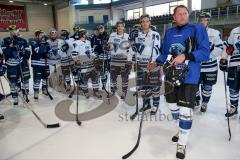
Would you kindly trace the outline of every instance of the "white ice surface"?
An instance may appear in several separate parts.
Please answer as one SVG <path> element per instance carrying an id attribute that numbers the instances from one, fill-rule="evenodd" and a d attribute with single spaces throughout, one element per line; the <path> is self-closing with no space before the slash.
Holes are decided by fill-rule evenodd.
<path id="1" fill-rule="evenodd" d="M 84 121 L 80 128 L 75 122 L 65 122 L 58 119 L 54 114 L 54 108 L 60 100 L 68 99 L 66 95 L 58 93 L 50 89 L 50 91 L 54 98 L 53 102 L 43 95 L 39 95 L 40 100 L 36 103 L 33 99 L 33 93 L 31 89 L 30 99 L 34 109 L 38 112 L 42 119 L 48 123 L 61 122 L 61 127 L 57 129 L 45 129 L 26 108 L 21 107 L 22 102 L 20 101 L 20 107 L 14 107 L 7 101 L 0 101 L 0 113 L 4 113 L 6 120 L 0 122 L 0 159 L 32 160 L 35 159 L 54 159 L 58 160 L 65 159 L 101 159 L 106 160 L 115 159 L 119 159 L 131 149 L 135 145 L 137 138 L 139 122 L 136 120 L 132 122 L 128 120 L 122 120 L 124 114 L 134 112 L 134 107 L 127 106 L 123 101 L 119 100 L 119 104 L 115 110 L 99 118 L 88 121 Z M 229 160 L 236 159 L 240 159 L 240 124 L 238 118 L 231 120 L 232 138 L 231 142 L 228 141 L 228 137 L 227 122 L 224 116 L 226 110 L 225 103 L 223 80 L 222 72 L 219 72 L 218 84 L 214 86 L 212 98 L 209 104 L 207 113 L 203 115 L 198 111 L 195 111 L 193 126 L 188 145 L 186 159 L 192 160 L 207 159 L 212 159 L 216 160 L 223 159 Z M 139 148 L 129 159 L 175 159 L 176 146 L 171 143 L 171 138 L 177 131 L 173 122 L 167 120 L 161 121 L 148 121 L 143 124 L 142 136 Z M 93 98 L 88 101 L 82 96 L 79 101 L 81 105 L 80 112 L 89 111 L 96 107 Z M 165 101 L 162 95 L 160 106 L 161 113 L 169 114 L 169 110 L 166 107 Z M 2 77 L 6 92 L 10 92 L 8 85 Z M 75 112 L 75 102 L 71 107 L 71 111 Z M 32 88 L 32 81 L 29 87 Z M 9 96 L 8 100 L 12 100 Z M 72 99 L 76 100 L 76 96 Z M 99 105 L 99 101 L 95 102 Z"/>

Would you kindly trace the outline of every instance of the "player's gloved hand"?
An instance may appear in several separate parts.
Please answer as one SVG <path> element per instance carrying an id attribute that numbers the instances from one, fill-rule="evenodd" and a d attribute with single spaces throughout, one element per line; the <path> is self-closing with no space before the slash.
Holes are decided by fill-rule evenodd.
<path id="1" fill-rule="evenodd" d="M 84 54 L 86 54 L 89 59 L 91 55 L 90 56 L 90 51 L 88 50 L 84 52 L 86 53 Z"/>
<path id="2" fill-rule="evenodd" d="M 24 47 L 22 46 L 20 47 L 19 48 L 19 56 L 21 56 L 22 57 L 24 53 Z"/>
<path id="3" fill-rule="evenodd" d="M 221 58 L 219 63 L 219 67 L 221 71 L 226 72 L 228 71 L 228 60 L 223 58 Z"/>
<path id="4" fill-rule="evenodd" d="M 102 46 L 98 45 L 96 45 L 93 47 L 94 49 L 93 48 L 94 52 L 98 53 L 98 54 L 102 53 L 103 49 Z"/>
<path id="5" fill-rule="evenodd" d="M 132 70 L 132 63 L 131 62 L 127 62 L 125 65 L 126 70 L 129 72 Z"/>
<path id="6" fill-rule="evenodd" d="M 94 64 L 97 71 L 100 71 L 101 69 L 101 64 L 100 66 L 101 62 L 97 57 L 94 61 Z"/>
<path id="7" fill-rule="evenodd" d="M 69 48 L 69 45 L 66 43 L 62 45 L 61 50 L 63 52 L 67 52 Z"/>
<path id="8" fill-rule="evenodd" d="M 151 72 L 156 66 L 156 62 L 149 62 L 147 65 L 147 69 Z"/>
<path id="9" fill-rule="evenodd" d="M 111 51 L 111 47 L 112 48 L 110 44 L 108 43 L 103 45 L 103 50 L 106 51 Z"/>
<path id="10" fill-rule="evenodd" d="M 141 54 L 144 49 L 144 45 L 143 45 L 140 43 L 133 43 L 132 45 L 132 49 L 133 51 L 138 53 Z"/>

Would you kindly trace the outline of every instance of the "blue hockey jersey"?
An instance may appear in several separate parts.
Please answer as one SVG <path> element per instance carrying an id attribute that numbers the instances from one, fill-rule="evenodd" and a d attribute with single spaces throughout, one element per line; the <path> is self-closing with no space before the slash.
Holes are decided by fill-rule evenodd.
<path id="1" fill-rule="evenodd" d="M 200 76 L 201 64 L 201 62 L 207 61 L 208 60 L 210 55 L 209 40 L 208 35 L 206 29 L 203 25 L 199 24 L 186 24 L 185 26 L 181 27 L 174 27 L 167 30 L 165 34 L 164 41 L 163 39 L 162 54 L 155 60 L 161 63 L 163 63 L 166 61 L 168 54 L 172 54 L 174 58 L 175 57 L 185 52 L 185 41 L 190 37 L 195 39 L 196 45 L 196 49 L 191 53 L 194 57 L 194 61 L 189 61 L 188 66 L 189 69 L 185 76 L 185 78 L 184 83 L 189 84 L 198 84 Z"/>
<path id="2" fill-rule="evenodd" d="M 26 40 L 20 37 L 15 36 L 13 37 L 8 37 L 3 39 L 2 46 L 3 53 L 5 58 L 5 62 L 7 66 L 16 66 L 20 64 L 20 62 L 27 61 L 30 57 L 30 50 L 28 44 Z"/>
<path id="3" fill-rule="evenodd" d="M 31 43 L 32 54 L 31 59 L 31 66 L 34 67 L 44 66 L 48 66 L 48 63 L 47 58 L 49 57 L 50 47 L 49 43 L 45 42 L 41 42 L 41 41 L 34 39 L 36 40 L 32 40 Z"/>

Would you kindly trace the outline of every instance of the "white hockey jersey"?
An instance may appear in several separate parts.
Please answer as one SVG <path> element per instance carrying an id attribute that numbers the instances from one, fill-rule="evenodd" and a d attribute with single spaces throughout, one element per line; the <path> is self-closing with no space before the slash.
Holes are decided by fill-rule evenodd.
<path id="1" fill-rule="evenodd" d="M 89 72 L 95 69 L 94 64 L 94 60 L 96 57 L 94 53 L 92 51 L 91 45 L 90 41 L 86 40 L 85 41 L 77 40 L 75 42 L 74 40 L 73 47 L 74 47 L 72 51 L 72 55 L 75 62 L 75 65 L 77 69 L 80 69 L 80 72 L 83 73 Z"/>
<path id="2" fill-rule="evenodd" d="M 120 35 L 116 32 L 115 32 L 110 35 L 108 42 L 111 47 L 111 53 L 110 51 L 111 57 L 111 65 L 116 66 L 125 66 L 126 62 L 128 61 L 132 61 L 132 55 L 127 48 L 129 46 L 129 42 L 128 41 L 129 35 L 126 33 L 125 33 L 122 35 Z"/>
<path id="3" fill-rule="evenodd" d="M 233 45 L 234 49 L 234 50 L 231 56 L 230 57 L 229 67 L 233 67 L 240 66 L 240 27 L 236 27 L 238 28 L 234 28 L 231 32 L 229 37 L 227 41 L 228 44 Z M 228 59 L 226 58 L 228 58 L 228 54 L 226 52 L 226 47 L 223 48 L 225 48 L 222 54 L 222 58 Z"/>
<path id="4" fill-rule="evenodd" d="M 147 33 L 143 33 L 142 31 L 138 32 L 138 37 L 135 38 L 135 42 L 133 43 L 141 43 L 144 47 L 144 48 L 141 53 L 137 53 L 137 58 L 136 56 L 139 65 L 141 69 L 146 70 L 147 66 L 148 63 L 156 60 L 159 55 L 160 55 L 161 39 L 159 33 L 158 33 L 155 31 L 149 30 L 149 32 Z M 152 57 L 151 59 L 151 55 L 152 53 Z"/>
<path id="5" fill-rule="evenodd" d="M 60 44 L 62 40 L 61 39 L 57 39 L 53 41 L 50 39 L 48 39 L 47 42 L 49 43 L 51 51 L 50 52 L 50 56 L 48 61 L 50 65 L 53 65 L 60 64 L 61 60 L 61 58 L 59 54 L 59 50 L 60 50 L 59 46 L 59 42 Z"/>
<path id="6" fill-rule="evenodd" d="M 217 60 L 218 56 L 222 53 L 223 49 L 223 43 L 221 39 L 221 35 L 219 31 L 216 30 L 211 28 L 207 28 L 208 38 L 209 36 L 210 48 L 210 56 L 208 61 L 204 62 L 202 62 L 201 67 L 201 72 L 213 72 L 218 70 L 218 65 Z"/>
<path id="7" fill-rule="evenodd" d="M 61 62 L 62 64 L 66 63 L 70 63 L 68 62 L 72 61 L 72 56 L 73 44 L 74 40 L 73 38 L 69 38 L 71 39 L 63 40 L 59 41 L 59 45 L 58 45 L 60 49 L 59 50 L 59 54 L 61 58 Z M 65 44 L 67 44 L 69 47 L 67 51 L 65 52 L 61 50 L 61 47 Z"/>

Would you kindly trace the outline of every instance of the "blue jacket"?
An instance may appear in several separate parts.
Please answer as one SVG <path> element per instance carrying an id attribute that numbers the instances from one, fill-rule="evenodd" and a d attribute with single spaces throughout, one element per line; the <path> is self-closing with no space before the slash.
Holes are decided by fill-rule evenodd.
<path id="1" fill-rule="evenodd" d="M 189 69 L 185 76 L 184 84 L 198 84 L 200 76 L 201 62 L 206 61 L 209 59 L 210 54 L 209 41 L 207 32 L 205 27 L 201 24 L 188 24 L 182 27 L 174 27 L 167 30 L 163 41 L 162 50 L 162 54 L 158 57 L 156 61 L 163 63 L 166 61 L 168 54 L 171 54 L 176 57 L 180 54 L 185 52 L 185 42 L 187 38 L 191 37 L 195 39 L 196 45 L 196 49 L 191 53 L 194 57 L 194 61 L 189 61 L 188 66 Z"/>

